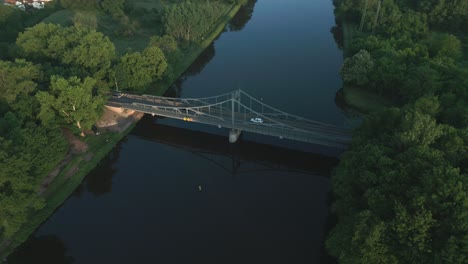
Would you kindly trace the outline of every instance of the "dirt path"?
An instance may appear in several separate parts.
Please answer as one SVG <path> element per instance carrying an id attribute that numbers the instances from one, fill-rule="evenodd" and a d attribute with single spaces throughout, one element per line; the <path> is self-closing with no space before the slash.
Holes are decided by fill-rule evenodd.
<path id="1" fill-rule="evenodd" d="M 67 164 L 77 155 L 84 153 L 89 149 L 87 143 L 83 142 L 76 137 L 69 129 L 63 128 L 62 132 L 69 145 L 69 149 L 67 154 L 63 160 L 56 166 L 54 170 L 47 175 L 42 182 L 39 188 L 39 194 L 43 194 L 47 189 L 50 184 L 60 172 L 66 164 Z"/>
<path id="2" fill-rule="evenodd" d="M 145 114 L 132 111 L 116 109 L 111 109 L 106 107 L 102 116 L 96 125 L 98 128 L 99 133 L 110 132 L 121 132 L 127 129 L 132 124 L 140 119 Z M 64 158 L 55 168 L 55 169 L 46 176 L 40 185 L 38 193 L 42 194 L 46 191 L 50 184 L 68 163 L 76 156 L 87 152 L 89 148 L 88 144 L 82 141 L 69 130 L 64 128 L 62 132 L 69 145 L 69 149 L 67 154 Z M 77 164 L 68 171 L 66 177 L 69 178 L 73 177 L 80 169 Z M 94 157 L 93 153 L 87 153 L 84 157 L 85 161 L 89 161 Z M 94 132 L 89 132 L 87 136 L 94 136 Z"/>

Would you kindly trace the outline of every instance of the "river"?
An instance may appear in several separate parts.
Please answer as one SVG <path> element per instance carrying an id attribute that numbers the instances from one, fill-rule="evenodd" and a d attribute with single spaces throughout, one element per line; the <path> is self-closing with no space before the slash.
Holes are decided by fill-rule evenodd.
<path id="1" fill-rule="evenodd" d="M 259 135 L 244 133 L 237 144 L 229 144 L 226 129 L 168 119 L 145 116 L 130 133 L 83 182 L 55 213 L 8 259 L 8 263 L 217 263 L 330 263 L 323 249 L 329 208 L 330 174 L 337 161 L 338 150 Z M 344 58 L 330 31 L 335 22 L 331 0 L 257 0 L 243 8 L 217 39 L 176 83 L 167 95 L 185 97 L 201 97 L 222 94 L 239 88 L 268 104 L 289 113 L 340 126 L 348 126 L 351 121 L 335 102 L 336 93 L 342 84 L 338 73 Z"/>

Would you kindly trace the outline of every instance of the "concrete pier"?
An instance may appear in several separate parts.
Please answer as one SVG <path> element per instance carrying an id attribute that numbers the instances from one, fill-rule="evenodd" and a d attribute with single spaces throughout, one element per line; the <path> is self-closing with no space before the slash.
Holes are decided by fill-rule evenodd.
<path id="1" fill-rule="evenodd" d="M 229 133 L 229 142 L 231 143 L 235 143 L 238 139 L 241 133 L 241 131 L 240 130 L 232 129 Z"/>

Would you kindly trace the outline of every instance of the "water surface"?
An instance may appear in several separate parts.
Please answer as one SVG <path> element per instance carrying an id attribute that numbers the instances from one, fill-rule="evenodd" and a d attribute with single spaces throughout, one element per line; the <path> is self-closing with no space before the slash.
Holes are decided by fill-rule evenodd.
<path id="1" fill-rule="evenodd" d="M 246 133 L 237 144 L 228 144 L 227 130 L 203 125 L 146 116 L 137 126 L 84 181 L 71 197 L 8 259 L 10 263 L 231 263 L 317 263 L 328 261 L 323 251 L 323 245 L 328 208 L 327 199 L 330 188 L 330 174 L 337 161 L 337 150 L 296 142 Z M 335 43 L 330 30 L 334 23 L 332 0 L 260 0 L 250 2 L 212 45 L 202 55 L 168 94 L 184 97 L 201 97 L 222 94 L 239 88 L 273 106 L 290 113 L 340 126 L 348 125 L 348 119 L 335 104 L 335 93 L 341 86 L 339 70 L 343 55 Z"/>

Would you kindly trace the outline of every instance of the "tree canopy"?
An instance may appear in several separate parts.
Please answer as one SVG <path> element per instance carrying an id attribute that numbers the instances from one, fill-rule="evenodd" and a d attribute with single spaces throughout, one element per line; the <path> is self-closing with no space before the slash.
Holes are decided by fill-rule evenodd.
<path id="1" fill-rule="evenodd" d="M 201 37 L 206 33 L 219 18 L 224 10 L 223 6 L 217 1 L 185 1 L 173 5 L 167 8 L 163 16 L 163 21 L 165 25 L 165 29 L 167 34 L 171 35 L 177 39 L 182 39 L 186 41 L 202 41 Z"/>
<path id="2" fill-rule="evenodd" d="M 117 74 L 125 90 L 126 89 L 142 92 L 151 83 L 157 79 L 161 79 L 167 68 L 167 63 L 163 52 L 158 47 L 152 46 L 148 46 L 142 53 L 138 52 L 130 52 L 121 57 L 119 65 L 117 67 Z"/>
<path id="3" fill-rule="evenodd" d="M 58 76 L 52 76 L 50 88 L 49 92 L 39 91 L 36 96 L 41 105 L 41 112 L 38 114 L 40 119 L 47 124 L 54 123 L 57 117 L 62 118 L 67 123 L 73 123 L 81 131 L 88 129 L 96 122 L 99 117 L 105 102 L 104 98 L 98 95 L 94 95 L 93 90 L 96 89 L 96 81 L 89 77 L 85 78 L 82 82 L 78 77 L 72 77 L 68 79 Z"/>
<path id="4" fill-rule="evenodd" d="M 467 193 L 468 175 L 468 70 L 463 62 L 463 42 L 456 36 L 468 19 L 467 2 L 430 0 L 418 1 L 388 0 L 335 0 L 337 20 L 343 19 L 348 23 L 359 23 L 359 31 L 350 44 L 350 58 L 346 58 L 341 72 L 345 86 L 349 86 L 392 99 L 395 107 L 369 114 L 354 134 L 351 148 L 342 157 L 332 179 L 334 199 L 333 210 L 339 221 L 329 235 L 326 244 L 328 251 L 342 263 L 466 263 L 468 248 L 468 198 Z"/>
<path id="5" fill-rule="evenodd" d="M 21 54 L 26 58 L 42 62 L 45 60 L 52 64 L 61 66 L 63 71 L 67 72 L 69 76 L 76 75 L 81 77 L 90 76 L 100 79 L 105 78 L 108 74 L 111 67 L 112 61 L 115 57 L 115 48 L 113 44 L 109 39 L 101 33 L 85 27 L 63 27 L 53 24 L 41 23 L 29 29 L 19 35 L 16 43 L 21 50 Z"/>

